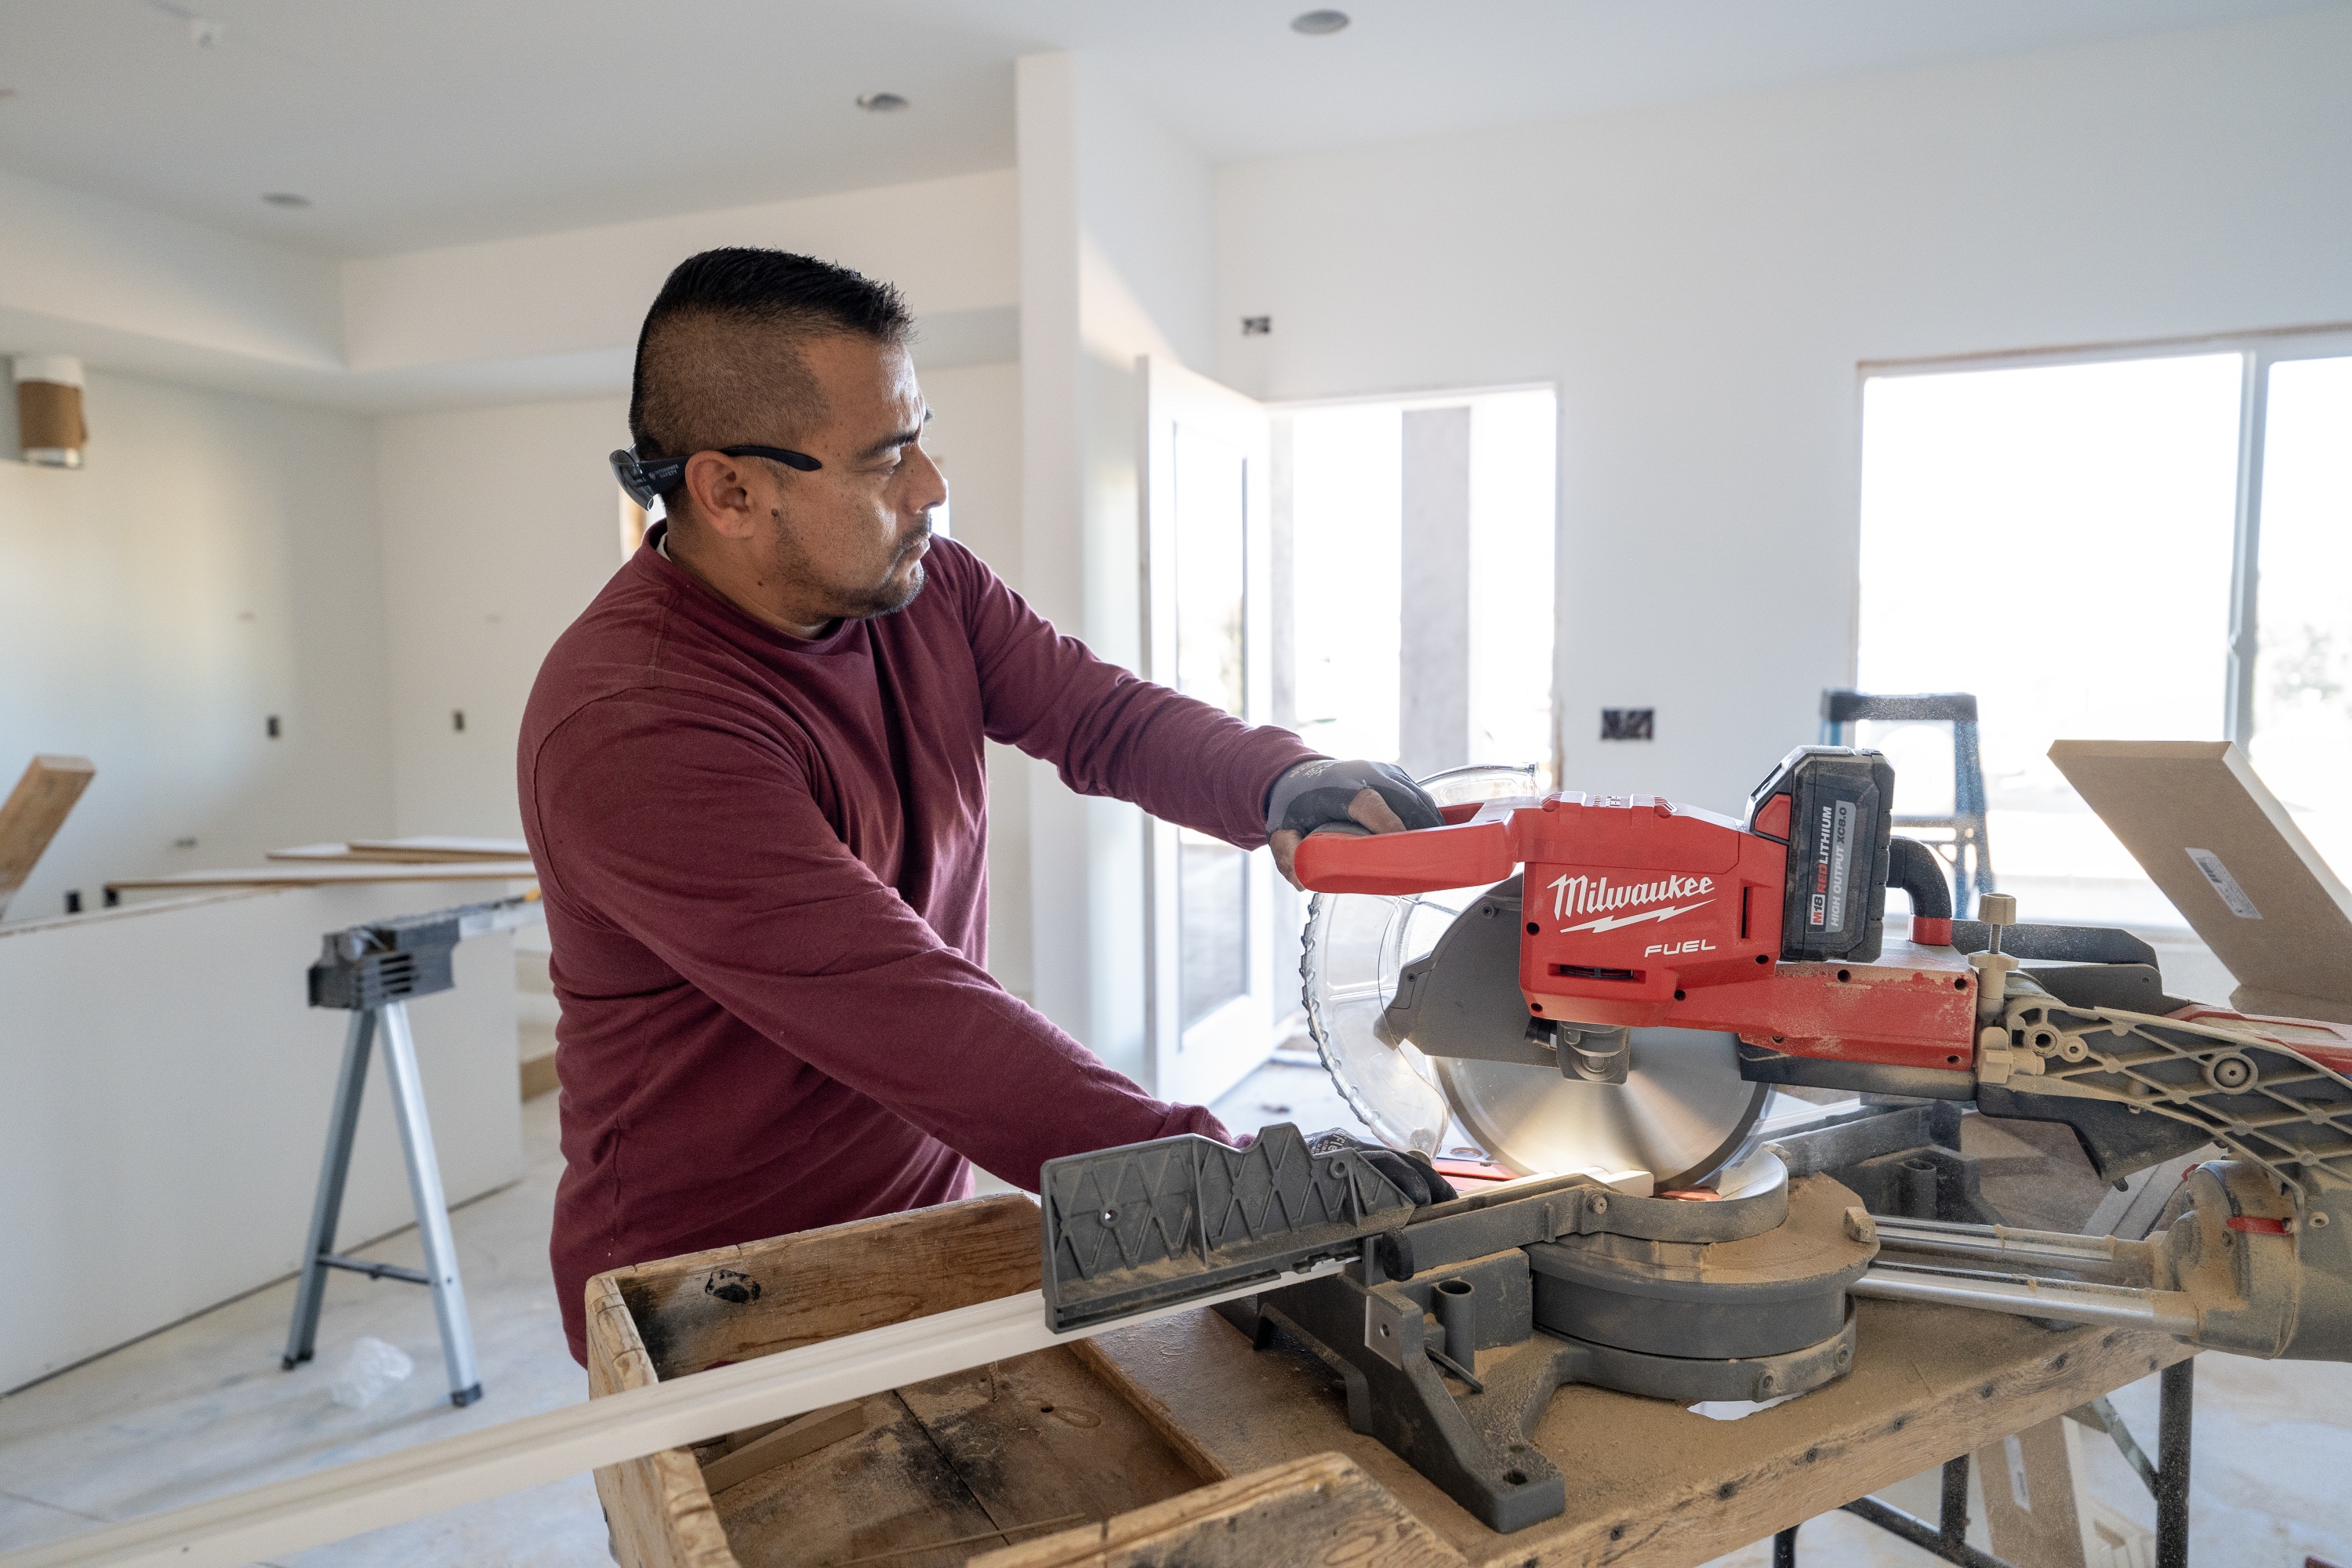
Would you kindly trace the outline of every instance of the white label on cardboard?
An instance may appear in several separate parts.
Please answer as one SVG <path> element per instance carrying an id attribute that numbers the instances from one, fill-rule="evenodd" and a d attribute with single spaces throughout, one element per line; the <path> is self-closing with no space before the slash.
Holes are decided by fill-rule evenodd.
<path id="1" fill-rule="evenodd" d="M 2189 847 L 2185 852 L 2211 885 L 2230 910 L 2238 917 L 2250 920 L 2261 920 L 2262 914 L 2217 855 L 2208 849 Z"/>

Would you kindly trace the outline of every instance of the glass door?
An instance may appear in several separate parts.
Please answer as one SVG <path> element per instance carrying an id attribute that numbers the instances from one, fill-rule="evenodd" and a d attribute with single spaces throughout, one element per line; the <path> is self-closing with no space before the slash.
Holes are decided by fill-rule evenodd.
<path id="1" fill-rule="evenodd" d="M 1145 361 L 1148 393 L 1144 525 L 1147 676 L 1251 723 L 1267 721 L 1271 692 L 1266 629 L 1269 617 L 1266 486 L 1267 416 L 1255 402 L 1171 363 Z M 1199 1104 L 1215 1099 L 1264 1061 L 1274 1050 L 1273 963 L 1265 938 L 1271 920 L 1270 861 L 1186 827 L 1152 823 L 1148 862 L 1150 1055 L 1156 1094 Z"/>

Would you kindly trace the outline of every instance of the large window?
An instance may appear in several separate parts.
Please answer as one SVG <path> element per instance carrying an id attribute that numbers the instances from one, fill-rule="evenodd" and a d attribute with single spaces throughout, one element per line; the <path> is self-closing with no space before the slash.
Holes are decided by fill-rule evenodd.
<path id="1" fill-rule="evenodd" d="M 1920 366 L 1871 375 L 1865 382 L 1858 686 L 1873 692 L 1973 691 L 1979 700 L 1992 867 L 2001 889 L 2018 894 L 2030 917 L 2178 926 L 2180 919 L 2045 759 L 2058 738 L 2235 739 L 2334 864 L 2352 863 L 2352 341 L 2317 337 L 2262 339 L 2181 352 L 1958 369 Z M 1891 752 L 1906 814 L 1950 809 L 1952 762 L 1946 726 L 1864 726 L 1862 740 Z"/>

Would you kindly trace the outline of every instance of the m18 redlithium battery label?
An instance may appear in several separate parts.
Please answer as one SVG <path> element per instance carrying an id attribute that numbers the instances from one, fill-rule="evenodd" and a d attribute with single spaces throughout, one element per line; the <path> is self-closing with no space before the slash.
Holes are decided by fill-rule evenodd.
<path id="1" fill-rule="evenodd" d="M 1847 894 L 1856 811 L 1853 802 L 1839 801 L 1822 805 L 1817 826 L 1814 872 L 1814 890 L 1810 900 L 1809 921 L 1815 930 L 1842 931 L 1846 922 Z"/>

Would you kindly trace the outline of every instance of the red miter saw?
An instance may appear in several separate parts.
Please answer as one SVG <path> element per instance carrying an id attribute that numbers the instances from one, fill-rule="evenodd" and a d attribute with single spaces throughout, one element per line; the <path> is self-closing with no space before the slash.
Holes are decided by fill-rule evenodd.
<path id="1" fill-rule="evenodd" d="M 1048 1162 L 1042 1173 L 1044 1291 L 1055 1327 L 1095 1324 L 1262 1280 L 1258 1295 L 1221 1307 L 1258 1349 L 1303 1344 L 1339 1373 L 1353 1428 L 1377 1436 L 1499 1532 L 1560 1512 L 1564 1480 L 1530 1436 L 1554 1389 L 1576 1382 L 1679 1403 L 1784 1399 L 1836 1381 L 1857 1352 L 1854 1297 L 1939 1302 L 2056 1321 L 2135 1327 L 2252 1355 L 2352 1361 L 2352 1028 L 2208 1009 L 2165 995 L 2152 949 L 2121 930 L 2015 924 L 2013 900 L 1986 894 L 1980 921 L 1956 921 L 1935 853 L 1891 834 L 1894 773 L 1876 752 L 1804 747 L 1772 771 L 1738 822 L 1650 797 L 1538 796 L 1526 772 L 1473 768 L 1425 781 L 1446 825 L 1389 836 L 1315 835 L 1295 862 L 1314 900 L 1301 963 L 1310 1025 L 1336 1083 L 1381 1141 L 1434 1156 L 1481 1156 L 1513 1174 L 1448 1202 L 1419 1205 L 1343 1137 L 1324 1144 L 1279 1124 L 1240 1149 L 1190 1135 Z M 2078 1233 L 2020 1227 L 1992 1197 L 2000 1175 L 1970 1144 L 2032 1121 L 2065 1126 L 2088 1162 L 2069 1178 L 2098 1194 Z M 1758 1117 L 1776 1084 L 1832 1103 L 1759 1132 Z M 1910 939 L 1885 939 L 1887 887 L 1910 896 Z M 2030 1197 L 2062 1184 L 2054 1156 L 2024 1158 Z"/>
<path id="2" fill-rule="evenodd" d="M 1337 1082 L 1384 1142 L 1439 1155 L 1449 1122 L 1509 1171 L 1587 1171 L 1633 1192 L 1704 1178 L 1738 1147 L 1774 1084 L 1945 1101 L 2073 1127 L 2098 1175 L 2110 1181 L 2221 1139 L 2297 1189 L 2319 1176 L 2352 1183 L 2352 1029 L 2326 1023 L 2250 1018 L 2165 997 L 2151 950 L 2119 930 L 2014 924 L 2014 900 L 1988 895 L 1985 921 L 1955 921 L 1939 860 L 1926 846 L 1891 836 L 1894 771 L 1878 753 L 1810 746 L 1790 752 L 1753 792 L 1744 823 L 1651 796 L 1523 795 L 1440 802 L 1446 826 L 1374 837 L 1320 833 L 1299 847 L 1297 873 L 1318 894 L 1303 963 L 1310 1022 Z M 1472 769 L 1431 782 L 1439 793 L 1490 794 L 1526 774 Z M 1889 883 L 1910 895 L 1910 940 L 1884 938 Z"/>

